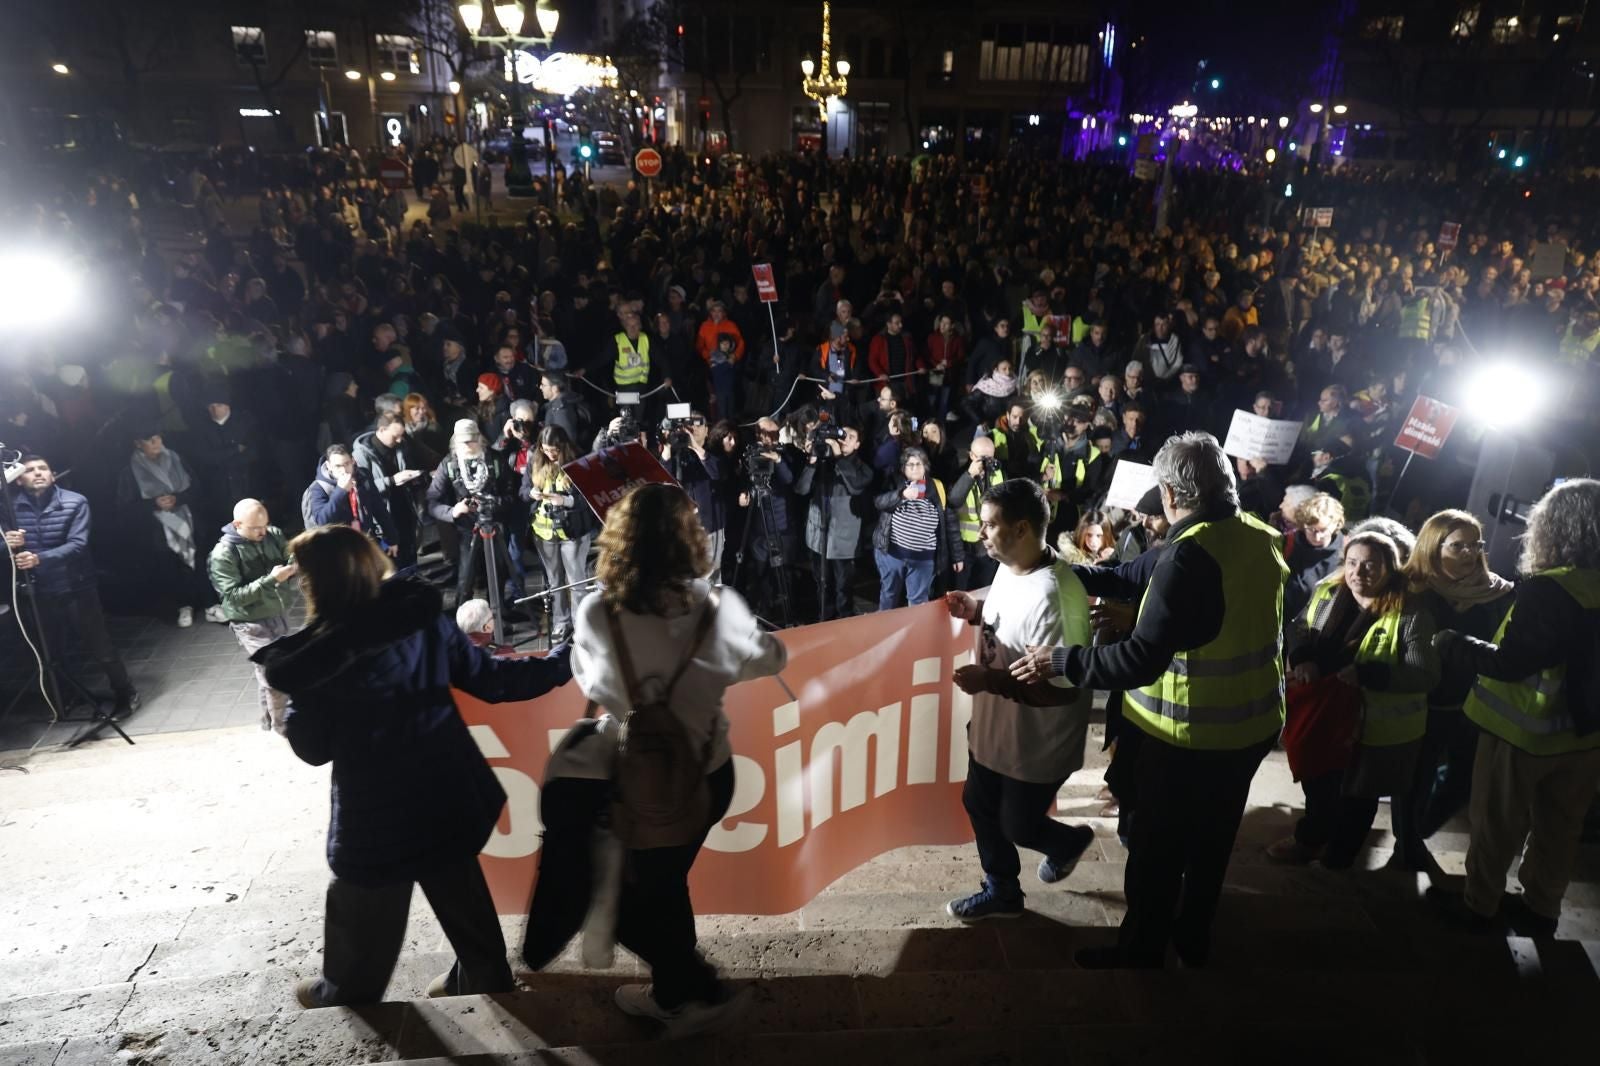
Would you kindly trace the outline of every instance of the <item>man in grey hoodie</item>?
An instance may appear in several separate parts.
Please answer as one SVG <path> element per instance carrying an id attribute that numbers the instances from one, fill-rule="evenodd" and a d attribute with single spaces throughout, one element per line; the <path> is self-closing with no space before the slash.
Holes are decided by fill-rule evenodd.
<path id="1" fill-rule="evenodd" d="M 220 598 L 223 612 L 247 657 L 291 631 L 288 613 L 294 592 L 285 584 L 298 574 L 297 566 L 289 560 L 285 538 L 280 529 L 270 525 L 267 509 L 259 500 L 243 499 L 234 505 L 233 520 L 222 527 L 221 539 L 214 545 L 208 560 L 208 575 Z M 262 666 L 255 666 L 262 715 L 261 726 L 282 734 L 287 695 L 269 686 Z"/>

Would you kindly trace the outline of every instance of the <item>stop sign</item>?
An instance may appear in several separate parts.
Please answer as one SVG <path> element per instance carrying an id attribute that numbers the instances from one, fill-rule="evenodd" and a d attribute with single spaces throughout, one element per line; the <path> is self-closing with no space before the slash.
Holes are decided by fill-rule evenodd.
<path id="1" fill-rule="evenodd" d="M 391 189 L 397 189 L 404 188 L 408 183 L 408 169 L 405 163 L 399 159 L 386 157 L 379 163 L 379 173 L 380 179 L 385 186 Z"/>
<path id="2" fill-rule="evenodd" d="M 661 172 L 663 161 L 659 152 L 651 147 L 643 147 L 637 153 L 635 159 L 635 168 L 640 175 L 647 178 L 653 178 Z"/>

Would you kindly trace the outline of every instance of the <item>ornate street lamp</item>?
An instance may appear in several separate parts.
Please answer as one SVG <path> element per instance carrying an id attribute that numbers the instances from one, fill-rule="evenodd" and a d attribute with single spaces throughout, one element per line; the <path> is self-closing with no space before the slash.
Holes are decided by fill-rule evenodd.
<path id="1" fill-rule="evenodd" d="M 829 0 L 824 0 L 820 56 L 820 64 L 816 64 L 808 57 L 801 61 L 803 93 L 817 103 L 822 130 L 821 151 L 824 158 L 827 154 L 827 141 L 828 103 L 832 99 L 847 96 L 850 63 L 842 58 L 835 63 L 831 61 L 831 10 Z"/>
<path id="2" fill-rule="evenodd" d="M 534 26 L 526 26 L 526 5 L 520 0 L 500 0 L 491 4 L 480 0 L 466 0 L 458 5 L 458 12 L 470 39 L 475 42 L 494 44 L 508 56 L 511 66 L 512 95 L 511 104 L 513 115 L 511 153 L 507 174 L 508 190 L 525 188 L 531 181 L 523 132 L 525 116 L 515 54 L 529 45 L 550 46 L 558 26 L 560 15 L 552 0 L 536 0 Z M 553 158 L 554 144 L 546 144 L 547 175 Z"/>

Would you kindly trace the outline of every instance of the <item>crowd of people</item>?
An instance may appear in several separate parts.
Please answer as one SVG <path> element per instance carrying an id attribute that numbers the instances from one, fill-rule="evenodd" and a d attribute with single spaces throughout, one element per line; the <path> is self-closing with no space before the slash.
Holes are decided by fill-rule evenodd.
<path id="1" fill-rule="evenodd" d="M 1149 230 L 1149 189 L 1120 169 L 1084 163 L 757 159 L 728 181 L 717 166 L 674 152 L 657 188 L 564 186 L 561 214 L 537 205 L 512 224 L 457 221 L 345 169 L 263 194 L 254 223 L 237 229 L 215 208 L 202 249 L 166 256 L 143 234 L 135 201 L 111 180 L 15 221 L 29 236 L 72 249 L 104 282 L 93 328 L 32 343 L 6 370 L 0 436 L 25 459 L 7 539 L 19 568 L 44 570 L 32 549 L 78 545 L 51 577 L 128 713 L 137 697 L 98 624 L 100 592 L 118 609 L 231 624 L 261 671 L 262 715 L 312 761 L 341 758 L 316 716 L 325 631 L 292 639 L 284 586 L 332 528 L 349 565 L 322 576 L 395 639 L 431 646 L 432 616 L 451 609 L 478 641 L 521 643 L 542 633 L 584 684 L 629 699 L 608 658 L 625 633 L 653 653 L 688 635 L 686 608 L 787 626 L 945 598 L 953 614 L 984 629 L 985 664 L 957 682 L 1010 717 L 975 729 L 967 793 L 986 881 L 949 911 L 967 922 L 1021 910 L 1017 843 L 1045 852 L 1041 881 L 1068 877 L 1085 835 L 1047 818 L 1048 802 L 1082 759 L 1085 693 L 1110 692 L 1108 793 L 1133 850 L 1122 942 L 1084 964 L 1159 966 L 1169 945 L 1198 965 L 1250 781 L 1291 707 L 1284 742 L 1306 791 L 1305 816 L 1271 858 L 1348 869 L 1367 840 L 1381 796 L 1393 796 L 1400 861 L 1437 873 L 1424 840 L 1467 801 L 1474 812 L 1467 895 L 1440 904 L 1469 927 L 1498 921 L 1505 870 L 1532 828 L 1516 927 L 1553 933 L 1583 811 L 1597 782 L 1591 678 L 1571 649 L 1599 604 L 1596 482 L 1558 486 L 1536 510 L 1518 587 L 1489 571 L 1479 521 L 1461 510 L 1478 439 L 1463 431 L 1436 461 L 1401 482 L 1394 432 L 1416 395 L 1456 400 L 1468 370 L 1510 346 L 1565 398 L 1541 423 L 1567 450 L 1588 451 L 1600 361 L 1600 265 L 1583 250 L 1596 234 L 1495 205 L 1442 246 L 1437 185 L 1326 180 L 1346 214 L 1328 234 L 1229 210 L 1242 179 L 1180 175 L 1171 231 Z M 660 564 L 594 515 L 563 467 L 578 457 L 629 443 L 655 454 L 683 491 L 650 528 L 695 524 L 664 601 L 624 573 Z M 682 936 L 696 838 L 655 857 L 665 902 L 624 916 L 629 935 L 674 968 L 657 998 L 622 1005 L 656 1018 L 725 994 Z M 1304 423 L 1287 462 L 1221 449 L 1236 411 Z M 560 681 L 482 667 L 479 654 L 453 651 L 432 668 L 502 699 Z M 359 1002 L 390 968 L 334 958 L 303 1002 Z M 328 907 L 373 909 L 349 935 L 387 938 L 396 901 L 347 888 Z M 1134 508 L 1106 503 L 1119 463 L 1153 464 L 1160 485 Z M 439 988 L 494 988 L 506 981 L 478 942 Z M 712 687 L 782 663 L 781 644 L 742 645 Z M 1025 627 L 991 631 L 998 596 L 1044 603 Z M 613 630 L 588 587 L 597 547 L 608 605 L 638 623 Z M 771 264 L 778 298 L 764 303 L 750 268 Z M 400 592 L 378 588 L 385 566 L 416 575 Z M 458 812 L 481 846 L 481 810 Z M 711 773 L 712 809 L 733 786 Z M 314 620 L 337 600 L 312 588 Z M 537 589 L 550 614 L 516 606 Z M 715 582 L 744 594 L 717 607 Z"/>

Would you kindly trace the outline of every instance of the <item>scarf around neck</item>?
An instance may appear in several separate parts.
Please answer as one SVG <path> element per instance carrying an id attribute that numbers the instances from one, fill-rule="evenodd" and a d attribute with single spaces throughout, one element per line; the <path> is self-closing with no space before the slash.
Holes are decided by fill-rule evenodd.
<path id="1" fill-rule="evenodd" d="M 1470 608 L 1494 601 L 1511 592 L 1514 586 L 1511 582 L 1490 571 L 1477 571 L 1469 578 L 1457 581 L 1440 575 L 1428 577 L 1429 588 L 1438 595 L 1455 611 L 1464 612 Z"/>

